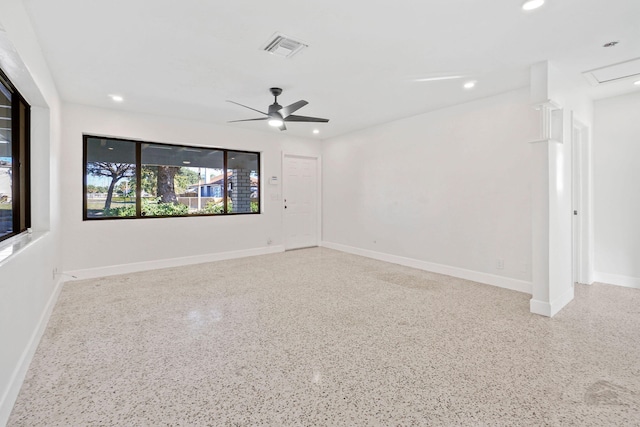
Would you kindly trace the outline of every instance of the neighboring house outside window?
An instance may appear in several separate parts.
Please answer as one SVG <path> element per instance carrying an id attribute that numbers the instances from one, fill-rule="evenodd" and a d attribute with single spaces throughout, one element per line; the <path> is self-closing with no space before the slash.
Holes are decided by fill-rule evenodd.
<path id="1" fill-rule="evenodd" d="M 188 188 L 188 193 L 198 194 L 198 188 L 201 197 L 222 197 L 223 194 L 222 189 L 224 186 L 224 175 L 220 173 L 220 175 L 212 177 L 211 180 L 205 183 L 195 184 Z M 250 198 L 256 199 L 258 195 L 258 177 L 249 176 L 250 188 Z M 229 190 L 229 194 L 232 194 L 233 188 L 233 171 L 229 171 L 227 177 L 228 181 L 230 181 Z"/>

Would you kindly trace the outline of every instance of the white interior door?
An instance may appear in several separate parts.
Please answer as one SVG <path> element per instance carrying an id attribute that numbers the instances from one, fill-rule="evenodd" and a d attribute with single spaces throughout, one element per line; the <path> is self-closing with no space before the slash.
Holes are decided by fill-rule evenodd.
<path id="1" fill-rule="evenodd" d="M 316 246 L 318 245 L 318 192 L 317 188 L 318 180 L 317 173 L 318 167 L 316 158 L 311 158 L 285 155 L 283 161 L 283 204 L 284 214 L 285 250 Z"/>

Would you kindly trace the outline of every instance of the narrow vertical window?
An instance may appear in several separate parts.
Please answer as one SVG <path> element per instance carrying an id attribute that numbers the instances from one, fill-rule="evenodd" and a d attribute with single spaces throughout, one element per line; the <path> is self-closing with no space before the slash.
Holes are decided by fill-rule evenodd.
<path id="1" fill-rule="evenodd" d="M 30 225 L 30 171 L 29 164 L 30 150 L 29 145 L 30 107 L 22 97 L 11 84 L 4 74 L 0 72 L 0 241 L 26 230 Z"/>
<path id="2" fill-rule="evenodd" d="M 136 217 L 136 212 L 136 142 L 118 140 L 105 138 L 85 137 L 85 218 L 122 217 Z"/>
<path id="3" fill-rule="evenodd" d="M 13 234 L 13 201 L 14 197 L 13 186 L 13 167 L 12 120 L 12 94 L 3 83 L 0 87 L 0 238 Z"/>
<path id="4" fill-rule="evenodd" d="M 227 213 L 255 213 L 259 212 L 259 158 L 257 153 L 227 151 L 228 186 Z"/>

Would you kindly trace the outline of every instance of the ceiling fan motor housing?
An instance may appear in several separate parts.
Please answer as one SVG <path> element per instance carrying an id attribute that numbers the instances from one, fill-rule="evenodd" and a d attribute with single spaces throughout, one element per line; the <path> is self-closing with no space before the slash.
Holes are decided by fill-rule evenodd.
<path id="1" fill-rule="evenodd" d="M 272 87 L 274 88 L 270 88 L 270 90 L 271 94 L 275 97 L 277 97 L 282 93 L 282 89 L 280 88 Z"/>
<path id="2" fill-rule="evenodd" d="M 281 105 L 276 102 L 272 103 L 274 104 L 269 105 L 268 110 L 268 114 L 271 115 L 274 113 L 275 113 L 281 109 L 282 107 Z"/>

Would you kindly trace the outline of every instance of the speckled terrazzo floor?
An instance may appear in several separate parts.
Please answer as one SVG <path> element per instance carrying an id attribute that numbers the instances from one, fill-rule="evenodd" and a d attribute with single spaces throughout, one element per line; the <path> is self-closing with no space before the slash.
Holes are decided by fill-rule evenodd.
<path id="1" fill-rule="evenodd" d="M 10 418 L 9 426 L 102 425 L 135 426 L 180 425 L 505 425 L 543 425 L 610 426 L 640 425 L 640 291 L 607 285 L 577 286 L 575 300 L 552 320 L 528 313 L 529 295 L 319 248 L 277 254 L 68 283 L 64 286 Z"/>

